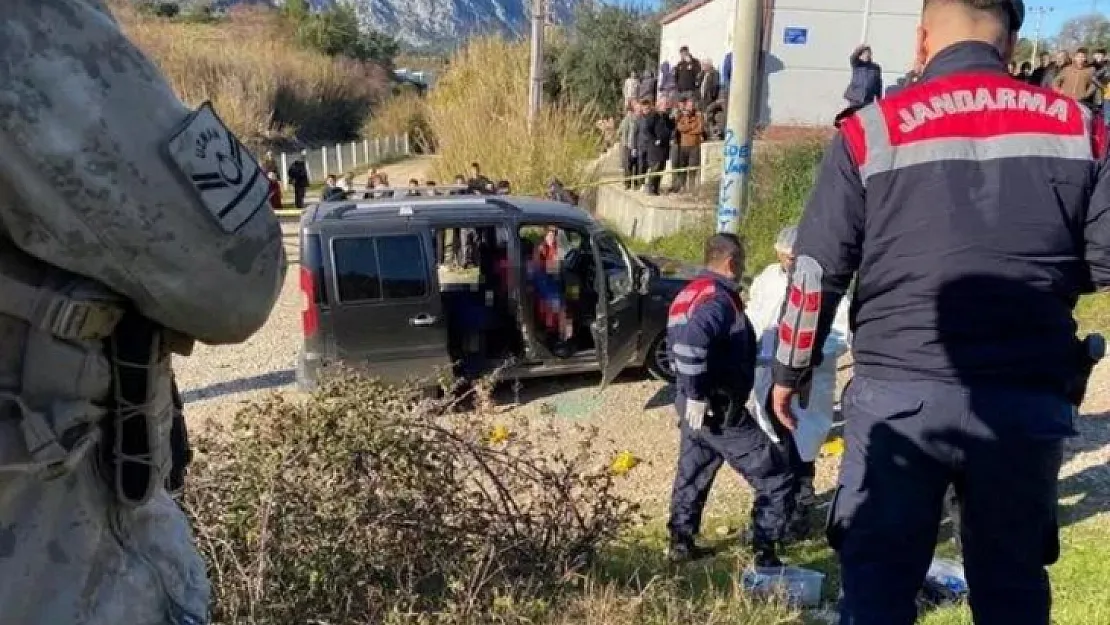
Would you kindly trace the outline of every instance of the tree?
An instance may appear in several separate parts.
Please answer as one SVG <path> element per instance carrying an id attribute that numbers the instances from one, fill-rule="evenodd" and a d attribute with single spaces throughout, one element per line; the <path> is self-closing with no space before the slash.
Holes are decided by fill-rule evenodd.
<path id="1" fill-rule="evenodd" d="M 1110 19 L 1101 14 L 1091 14 L 1073 18 L 1064 23 L 1056 39 L 1056 46 L 1060 49 L 1072 51 L 1079 47 L 1098 48 L 1110 48 Z"/>
<path id="2" fill-rule="evenodd" d="M 561 89 L 564 95 L 580 102 L 592 102 L 607 112 L 616 110 L 622 99 L 622 84 L 632 71 L 639 72 L 647 68 L 654 68 L 657 62 L 659 41 L 659 26 L 657 15 L 633 7 L 597 4 L 580 6 L 567 41 L 555 63 Z"/>
<path id="3" fill-rule="evenodd" d="M 295 21 L 297 40 L 304 46 L 313 48 L 329 56 L 342 56 L 363 61 L 372 61 L 391 69 L 394 60 L 399 51 L 399 44 L 395 39 L 382 33 L 362 31 L 354 8 L 347 4 L 339 4 L 326 10 L 312 13 L 306 0 L 295 0 L 287 3 L 283 10 L 287 18 Z"/>
<path id="4" fill-rule="evenodd" d="M 298 25 L 304 23 L 309 17 L 311 13 L 311 7 L 308 0 L 286 0 L 281 7 L 281 15 L 292 23 Z"/>

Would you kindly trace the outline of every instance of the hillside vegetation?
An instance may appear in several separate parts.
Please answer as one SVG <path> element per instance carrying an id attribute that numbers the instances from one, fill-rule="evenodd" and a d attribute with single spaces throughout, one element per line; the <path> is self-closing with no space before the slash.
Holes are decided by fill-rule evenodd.
<path id="1" fill-rule="evenodd" d="M 301 141 L 344 140 L 357 136 L 373 106 L 389 93 L 389 73 L 378 64 L 325 54 L 299 45 L 292 25 L 277 12 L 263 8 L 239 7 L 221 19 L 203 21 L 160 17 L 141 13 L 123 1 L 111 6 L 128 36 L 158 64 L 177 93 L 192 107 L 209 99 L 226 123 L 246 142 L 256 148 L 295 137 Z"/>
<path id="2" fill-rule="evenodd" d="M 480 161 L 489 177 L 509 179 L 517 192 L 540 193 L 552 176 L 568 183 L 582 180 L 589 161 L 598 155 L 600 137 L 594 126 L 594 110 L 571 103 L 546 103 L 531 133 L 527 117 L 529 85 L 529 51 L 527 42 L 513 43 L 494 38 L 474 40 L 456 55 L 429 95 L 427 113 L 429 125 L 437 143 L 438 155 L 435 173 L 442 179 L 450 179 L 454 174 L 465 172 L 470 161 Z"/>

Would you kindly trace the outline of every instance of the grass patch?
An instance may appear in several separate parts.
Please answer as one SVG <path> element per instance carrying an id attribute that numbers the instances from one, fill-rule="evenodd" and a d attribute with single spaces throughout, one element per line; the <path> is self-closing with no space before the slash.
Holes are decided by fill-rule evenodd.
<path id="1" fill-rule="evenodd" d="M 784 226 L 797 223 L 814 183 L 824 146 L 820 140 L 806 140 L 796 144 L 756 154 L 753 166 L 754 195 L 741 226 L 741 233 L 748 255 L 746 273 L 748 279 L 775 260 L 773 245 L 779 231 Z M 636 252 L 663 256 L 696 264 L 701 264 L 704 242 L 714 231 L 714 224 L 708 218 L 705 223 L 649 242 L 626 238 L 626 243 Z M 1095 294 L 1082 297 L 1075 311 L 1081 334 L 1088 332 L 1110 333 L 1110 294 Z M 701 191 L 709 205 L 716 201 L 716 186 Z"/>
<path id="2" fill-rule="evenodd" d="M 475 39 L 455 56 L 428 96 L 427 105 L 428 123 L 435 138 L 438 157 L 435 164 L 435 174 L 438 180 L 452 180 L 456 174 L 467 174 L 470 162 L 480 161 L 484 173 L 493 180 L 506 179 L 512 182 L 514 192 L 522 194 L 541 194 L 552 176 L 572 186 L 585 181 L 587 164 L 599 154 L 601 137 L 594 125 L 594 117 L 589 109 L 569 103 L 546 102 L 533 128 L 529 129 L 525 104 L 528 100 L 529 50 L 527 42 L 512 43 L 493 38 Z"/>
<path id="3" fill-rule="evenodd" d="M 784 226 L 798 221 L 813 184 L 824 146 L 820 141 L 805 141 L 780 149 L 767 150 L 756 154 L 753 165 L 753 194 L 749 208 L 742 221 L 740 233 L 748 253 L 746 272 L 752 274 L 774 261 L 773 244 L 780 229 Z M 664 256 L 693 263 L 701 263 L 704 241 L 714 230 L 712 219 L 708 217 L 705 223 L 650 242 L 631 240 L 626 242 L 637 251 Z M 709 186 L 700 191 L 707 204 L 716 202 L 716 186 Z"/>
<path id="4" fill-rule="evenodd" d="M 1053 616 L 1053 625 L 1090 625 L 1110 623 L 1110 586 L 1105 582 L 1110 576 L 1110 564 L 1106 545 L 1110 544 L 1110 530 L 1104 520 L 1096 519 L 1064 529 L 1062 533 L 1062 555 L 1060 561 L 1050 569 L 1054 595 Z M 972 625 L 971 614 L 965 605 L 935 611 L 919 621 L 921 625 Z"/>

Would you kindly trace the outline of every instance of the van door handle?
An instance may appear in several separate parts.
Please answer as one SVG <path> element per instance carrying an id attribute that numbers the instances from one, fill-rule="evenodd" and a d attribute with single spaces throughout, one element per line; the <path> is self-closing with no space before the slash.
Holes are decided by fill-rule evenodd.
<path id="1" fill-rule="evenodd" d="M 430 326 L 436 324 L 437 318 L 433 316 L 426 313 L 422 313 L 409 319 L 410 325 L 417 326 L 417 327 Z"/>

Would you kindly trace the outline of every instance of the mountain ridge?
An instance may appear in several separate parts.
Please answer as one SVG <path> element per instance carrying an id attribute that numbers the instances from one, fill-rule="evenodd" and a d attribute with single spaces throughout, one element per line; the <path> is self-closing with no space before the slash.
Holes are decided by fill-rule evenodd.
<path id="1" fill-rule="evenodd" d="M 392 36 L 407 47 L 417 49 L 441 49 L 457 47 L 470 37 L 486 34 L 498 34 L 513 37 L 530 33 L 531 0 L 309 0 L 314 9 L 324 9 L 339 3 L 353 6 L 362 27 Z M 575 6 L 584 0 L 547 0 L 551 21 L 564 24 L 572 19 Z M 215 5 L 225 9 L 237 4 L 266 4 L 276 7 L 282 5 L 283 0 L 219 0 Z"/>

